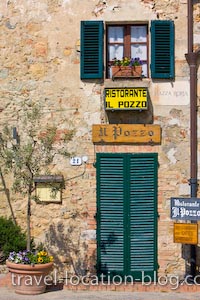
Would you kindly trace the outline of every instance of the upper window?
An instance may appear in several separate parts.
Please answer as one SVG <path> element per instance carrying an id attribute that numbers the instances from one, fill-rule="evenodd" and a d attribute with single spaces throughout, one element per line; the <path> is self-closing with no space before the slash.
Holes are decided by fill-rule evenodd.
<path id="1" fill-rule="evenodd" d="M 112 77 L 111 71 L 109 67 L 113 59 L 121 60 L 125 57 L 132 58 L 139 58 L 142 62 L 142 73 L 143 77 L 148 77 L 148 34 L 147 36 L 148 30 L 147 25 L 124 25 L 118 26 L 120 25 L 112 26 L 108 25 L 107 28 L 107 67 L 108 65 L 107 72 L 107 77 Z"/>
<path id="2" fill-rule="evenodd" d="M 80 63 L 81 69 L 81 79 L 102 79 L 105 75 L 108 79 L 111 77 L 109 64 L 115 58 L 120 60 L 124 57 L 133 58 L 140 58 L 143 63 L 143 77 L 149 77 L 157 79 L 174 79 L 174 66 L 175 62 L 174 53 L 174 22 L 170 20 L 153 20 L 151 23 L 150 31 L 147 24 L 129 24 L 107 25 L 106 30 L 106 39 L 104 33 L 104 25 L 103 21 L 81 21 L 81 59 Z M 104 40 L 106 40 L 106 58 L 104 56 Z M 149 51 L 149 38 L 151 41 L 151 51 Z M 150 37 L 148 37 L 148 32 L 150 32 Z M 151 57 L 149 57 L 149 52 L 151 52 Z"/>

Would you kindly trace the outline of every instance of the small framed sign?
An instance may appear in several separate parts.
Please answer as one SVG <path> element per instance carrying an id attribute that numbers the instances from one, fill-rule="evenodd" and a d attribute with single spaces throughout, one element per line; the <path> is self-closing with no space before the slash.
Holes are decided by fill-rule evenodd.
<path id="1" fill-rule="evenodd" d="M 196 197 L 190 198 L 186 198 L 172 197 L 171 200 L 171 218 L 177 220 L 190 220 L 199 221 L 200 219 L 200 198 L 194 198 Z"/>
<path id="2" fill-rule="evenodd" d="M 198 224 L 196 223 L 174 223 L 174 243 L 190 244 L 194 244 L 194 245 L 198 244 Z"/>
<path id="3" fill-rule="evenodd" d="M 64 187 L 64 179 L 62 175 L 42 175 L 34 177 L 35 187 L 35 192 L 36 200 L 39 202 L 44 203 L 61 203 L 62 201 L 62 190 Z"/>

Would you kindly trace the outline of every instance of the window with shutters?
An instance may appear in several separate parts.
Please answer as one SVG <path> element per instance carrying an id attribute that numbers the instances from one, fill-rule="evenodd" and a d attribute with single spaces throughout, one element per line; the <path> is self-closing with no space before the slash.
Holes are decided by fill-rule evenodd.
<path id="1" fill-rule="evenodd" d="M 149 29 L 149 24 L 117 24 L 113 25 L 109 24 L 105 25 L 103 21 L 81 21 L 81 49 L 80 68 L 81 79 L 95 79 L 112 78 L 111 67 L 111 63 L 114 58 L 121 60 L 123 57 L 134 58 L 139 58 L 142 62 L 142 77 L 149 77 L 157 79 L 173 79 L 175 75 L 175 62 L 174 41 L 175 37 L 174 30 L 174 22 L 170 20 L 153 20 Z M 104 52 L 104 41 L 106 42 L 105 53 Z M 151 49 L 148 48 L 150 44 Z M 149 45 L 149 39 L 151 42 Z"/>
<path id="2" fill-rule="evenodd" d="M 148 28 L 147 24 L 137 24 L 133 25 L 107 25 L 107 67 L 107 76 L 108 78 L 112 77 L 111 68 L 112 60 L 114 59 L 121 60 L 125 57 L 132 58 L 139 58 L 142 63 L 142 77 L 148 77 Z"/>

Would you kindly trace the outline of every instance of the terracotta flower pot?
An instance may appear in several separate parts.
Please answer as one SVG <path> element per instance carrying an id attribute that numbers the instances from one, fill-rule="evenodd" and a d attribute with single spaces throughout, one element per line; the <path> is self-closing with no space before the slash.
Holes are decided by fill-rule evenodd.
<path id="1" fill-rule="evenodd" d="M 134 67 L 128 66 L 112 66 L 112 77 L 141 77 L 142 75 L 142 66 L 132 66 Z"/>
<path id="2" fill-rule="evenodd" d="M 132 67 L 133 77 L 141 77 L 142 75 L 142 66 L 134 66 Z"/>
<path id="3" fill-rule="evenodd" d="M 40 294 L 45 292 L 47 279 L 48 279 L 47 276 L 53 268 L 53 262 L 48 263 L 44 264 L 37 264 L 33 266 L 31 265 L 19 264 L 13 263 L 9 261 L 6 261 L 6 264 L 11 274 L 11 278 L 12 284 L 15 289 L 15 292 L 19 294 L 34 295 Z"/>

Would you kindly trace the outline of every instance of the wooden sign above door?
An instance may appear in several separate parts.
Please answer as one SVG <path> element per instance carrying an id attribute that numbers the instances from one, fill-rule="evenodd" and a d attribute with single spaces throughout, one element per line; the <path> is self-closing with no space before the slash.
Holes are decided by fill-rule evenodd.
<path id="1" fill-rule="evenodd" d="M 92 139 L 93 143 L 113 143 L 136 144 L 161 144 L 161 129 L 159 125 L 155 125 L 131 124 L 94 124 L 92 128 Z"/>

